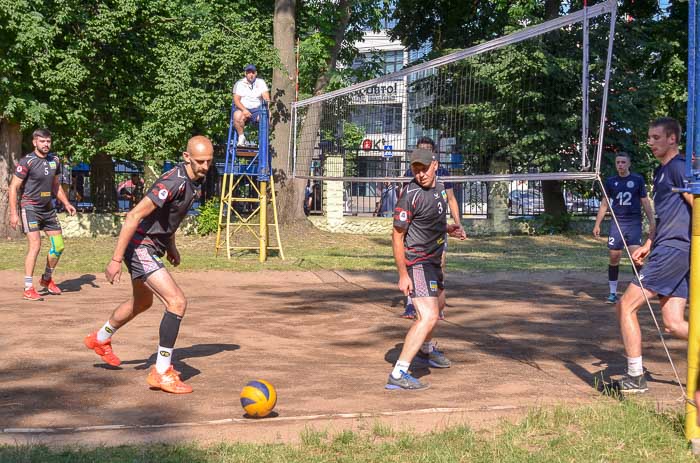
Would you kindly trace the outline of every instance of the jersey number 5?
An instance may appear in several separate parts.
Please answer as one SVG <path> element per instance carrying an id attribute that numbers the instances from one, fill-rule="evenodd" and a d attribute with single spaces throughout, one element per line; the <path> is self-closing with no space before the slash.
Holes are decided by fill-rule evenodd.
<path id="1" fill-rule="evenodd" d="M 631 200 L 632 196 L 630 192 L 619 192 L 616 197 L 616 199 L 618 199 L 620 207 L 621 206 L 627 206 L 631 205 Z"/>

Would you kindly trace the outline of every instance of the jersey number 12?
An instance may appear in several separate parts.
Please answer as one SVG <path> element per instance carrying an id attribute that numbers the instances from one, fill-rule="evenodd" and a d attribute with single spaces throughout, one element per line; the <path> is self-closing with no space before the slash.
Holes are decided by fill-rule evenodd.
<path id="1" fill-rule="evenodd" d="M 627 206 L 631 205 L 631 198 L 632 196 L 630 192 L 619 192 L 616 197 L 618 199 L 620 207 L 621 206 Z"/>

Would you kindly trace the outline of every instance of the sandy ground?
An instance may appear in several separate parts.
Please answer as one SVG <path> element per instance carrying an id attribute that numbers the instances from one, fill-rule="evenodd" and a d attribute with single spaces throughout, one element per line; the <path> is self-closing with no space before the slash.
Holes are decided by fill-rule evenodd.
<path id="1" fill-rule="evenodd" d="M 370 429 L 379 421 L 399 430 L 428 431 L 460 422 L 479 429 L 494 427 L 499 420 L 521 418 L 530 407 L 590 402 L 598 396 L 595 379 L 623 374 L 625 364 L 613 306 L 603 303 L 607 287 L 604 275 L 568 272 L 449 275 L 447 320 L 440 323 L 436 338 L 454 364 L 451 369 L 435 370 L 416 364 L 413 372 L 432 387 L 422 392 L 388 391 L 383 388 L 410 322 L 399 317 L 403 309 L 393 273 L 341 272 L 207 272 L 174 274 L 190 301 L 174 353 L 175 365 L 195 393 L 181 396 L 150 390 L 145 382 L 158 342 L 158 328 L 163 308 L 158 304 L 115 334 L 113 347 L 124 363 L 120 368 L 110 368 L 82 345 L 82 338 L 105 322 L 114 306 L 131 294 L 128 280 L 111 287 L 101 275 L 59 275 L 58 282 L 65 292 L 39 303 L 21 300 L 22 274 L 4 271 L 0 275 L 0 443 L 35 443 L 95 445 L 161 441 L 198 441 L 296 442 L 303 430 Z M 649 315 L 645 310 L 639 317 L 644 328 L 644 355 L 651 390 L 643 397 L 660 407 L 682 410 L 681 393 Z M 245 419 L 239 403 L 239 393 L 247 380 L 264 378 L 276 386 L 279 398 L 274 417 L 260 420 Z M 672 357 L 685 380 L 685 343 L 668 339 Z"/>

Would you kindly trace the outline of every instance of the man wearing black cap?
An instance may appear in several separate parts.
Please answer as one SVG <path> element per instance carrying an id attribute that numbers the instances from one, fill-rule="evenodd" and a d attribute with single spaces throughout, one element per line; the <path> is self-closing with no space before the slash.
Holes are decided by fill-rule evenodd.
<path id="1" fill-rule="evenodd" d="M 246 142 L 244 131 L 245 124 L 249 121 L 257 122 L 260 116 L 262 101 L 264 100 L 268 105 L 270 101 L 270 96 L 268 87 L 264 80 L 257 77 L 256 65 L 249 64 L 244 67 L 245 77 L 241 79 L 234 85 L 233 96 L 234 104 L 238 110 L 234 112 L 234 126 L 238 135 L 238 139 L 237 146 L 243 146 Z"/>
<path id="2" fill-rule="evenodd" d="M 393 250 L 399 276 L 398 288 L 407 296 L 411 295 L 416 311 L 416 318 L 405 338 L 402 350 L 386 384 L 386 389 L 420 390 L 429 386 L 411 375 L 408 370 L 412 361 L 416 355 L 425 363 L 434 368 L 449 368 L 451 363 L 432 341 L 434 329 L 439 318 L 439 311 L 445 307 L 445 299 L 441 259 L 447 234 L 462 240 L 467 237 L 460 224 L 447 224 L 447 196 L 444 185 L 436 180 L 438 161 L 434 152 L 425 149 L 417 148 L 410 154 L 411 168 L 415 178 L 403 187 L 394 213 Z"/>

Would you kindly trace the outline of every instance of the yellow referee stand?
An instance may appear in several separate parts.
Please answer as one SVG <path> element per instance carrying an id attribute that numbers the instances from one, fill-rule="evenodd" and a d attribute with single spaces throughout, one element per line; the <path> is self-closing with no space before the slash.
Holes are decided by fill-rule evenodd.
<path id="1" fill-rule="evenodd" d="M 230 260 L 234 251 L 255 250 L 259 251 L 259 262 L 265 262 L 270 250 L 277 250 L 284 261 L 283 247 L 280 236 L 274 184 L 269 157 L 268 116 L 267 105 L 263 103 L 259 123 L 257 147 L 237 147 L 238 136 L 233 127 L 233 117 L 236 107 L 232 105 L 231 115 L 226 150 L 226 156 L 222 184 L 216 244 L 216 255 L 225 248 L 227 256 Z M 269 241 L 270 227 L 274 230 L 276 245 L 271 246 Z M 273 217 L 268 217 L 271 210 Z"/>

